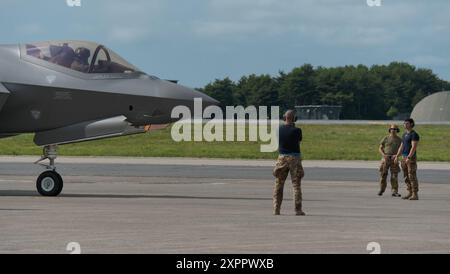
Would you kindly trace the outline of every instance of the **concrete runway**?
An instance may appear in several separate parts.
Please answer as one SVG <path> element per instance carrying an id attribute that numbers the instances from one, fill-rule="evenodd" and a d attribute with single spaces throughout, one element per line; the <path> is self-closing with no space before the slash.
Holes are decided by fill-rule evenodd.
<path id="1" fill-rule="evenodd" d="M 38 197 L 35 188 L 35 179 L 42 169 L 31 164 L 35 157 L 0 157 L 0 253 L 70 253 L 65 249 L 69 242 L 79 242 L 82 253 L 334 253 L 370 253 L 366 249 L 370 242 L 380 243 L 382 253 L 450 253 L 450 163 L 420 163 L 420 201 L 406 201 L 386 195 L 382 197 L 377 196 L 378 185 L 377 162 L 365 162 L 305 161 L 306 178 L 303 182 L 304 209 L 309 216 L 294 217 L 291 184 L 286 184 L 282 216 L 271 216 L 273 179 L 271 175 L 272 161 L 212 160 L 195 159 L 63 158 L 57 160 L 58 170 L 66 180 L 63 194 L 56 198 Z M 405 192 L 403 183 L 400 191 Z"/>

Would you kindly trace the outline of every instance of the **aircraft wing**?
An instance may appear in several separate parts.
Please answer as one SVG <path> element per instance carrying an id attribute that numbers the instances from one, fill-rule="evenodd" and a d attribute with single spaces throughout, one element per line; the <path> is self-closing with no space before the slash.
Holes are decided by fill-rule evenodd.
<path id="1" fill-rule="evenodd" d="M 0 112 L 1 110 L 2 109 L 4 104 L 9 96 L 10 92 L 3 86 L 4 85 L 0 83 Z"/>
<path id="2" fill-rule="evenodd" d="M 35 133 L 34 141 L 38 146 L 57 145 L 81 142 L 100 139 L 143 133 L 153 130 L 157 130 L 168 125 L 150 125 L 137 127 L 130 124 L 125 116 L 119 116 L 101 120 L 90 121 L 77 124 L 47 131 L 39 132 Z"/>

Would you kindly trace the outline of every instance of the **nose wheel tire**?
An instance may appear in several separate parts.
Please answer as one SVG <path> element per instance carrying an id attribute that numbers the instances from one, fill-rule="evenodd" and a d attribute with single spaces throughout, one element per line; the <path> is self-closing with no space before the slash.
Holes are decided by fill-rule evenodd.
<path id="1" fill-rule="evenodd" d="M 37 189 L 40 195 L 45 196 L 51 197 L 58 196 L 61 192 L 63 188 L 63 182 L 62 178 L 57 172 L 53 171 L 44 171 L 38 178 L 36 183 Z"/>

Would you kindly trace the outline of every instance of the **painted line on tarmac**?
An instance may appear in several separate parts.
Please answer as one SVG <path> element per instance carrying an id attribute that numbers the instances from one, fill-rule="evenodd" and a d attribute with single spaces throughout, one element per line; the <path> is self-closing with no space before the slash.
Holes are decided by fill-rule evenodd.
<path id="1" fill-rule="evenodd" d="M 150 157 L 146 158 L 132 157 L 61 157 L 57 159 L 57 164 L 106 164 L 141 165 L 162 165 L 185 166 L 229 166 L 252 167 L 273 167 L 276 160 L 252 160 L 230 159 L 216 159 L 194 158 L 172 158 Z M 331 168 L 378 169 L 380 161 L 362 161 L 306 160 L 302 162 L 305 168 Z M 38 158 L 34 156 L 0 156 L 0 164 L 5 163 L 12 164 L 16 163 L 25 164 L 31 164 Z M 450 162 L 419 162 L 419 169 L 426 170 L 439 170 L 450 171 Z"/>

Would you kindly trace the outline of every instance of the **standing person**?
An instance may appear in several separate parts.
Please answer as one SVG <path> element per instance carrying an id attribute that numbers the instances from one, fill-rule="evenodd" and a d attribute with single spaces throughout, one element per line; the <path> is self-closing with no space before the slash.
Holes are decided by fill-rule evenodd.
<path id="1" fill-rule="evenodd" d="M 419 134 L 413 130 L 415 123 L 413 119 L 410 118 L 405 120 L 404 125 L 406 132 L 403 134 L 402 143 L 400 147 L 396 156 L 395 161 L 398 162 L 398 158 L 401 154 L 402 156 L 401 166 L 404 174 L 405 182 L 407 186 L 408 193 L 403 199 L 415 200 L 419 200 L 418 193 L 419 189 L 419 185 L 417 177 L 417 149 L 420 138 Z"/>
<path id="2" fill-rule="evenodd" d="M 392 197 L 402 197 L 398 192 L 398 174 L 400 170 L 398 161 L 394 161 L 403 140 L 397 135 L 400 131 L 398 126 L 393 124 L 389 128 L 389 135 L 383 138 L 380 143 L 379 150 L 382 156 L 382 161 L 380 167 L 380 190 L 378 194 L 380 196 L 382 196 L 386 189 L 387 185 L 387 177 L 390 169 L 391 178 L 390 178 L 392 193 Z"/>
<path id="3" fill-rule="evenodd" d="M 302 165 L 302 161 L 300 149 L 300 143 L 302 140 L 302 133 L 301 129 L 296 127 L 295 124 L 296 119 L 294 110 L 288 110 L 284 116 L 285 124 L 279 127 L 279 155 L 273 174 L 275 176 L 276 180 L 273 192 L 273 197 L 274 215 L 280 215 L 280 211 L 283 197 L 284 184 L 290 172 L 293 186 L 295 211 L 297 216 L 304 216 L 305 214 L 302 210 L 302 203 L 301 180 L 304 176 L 304 171 Z"/>

